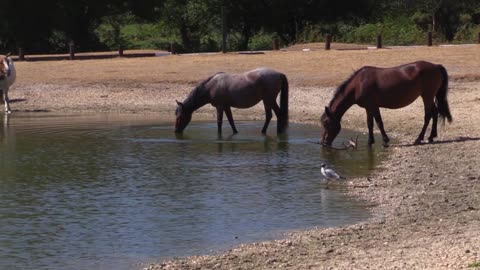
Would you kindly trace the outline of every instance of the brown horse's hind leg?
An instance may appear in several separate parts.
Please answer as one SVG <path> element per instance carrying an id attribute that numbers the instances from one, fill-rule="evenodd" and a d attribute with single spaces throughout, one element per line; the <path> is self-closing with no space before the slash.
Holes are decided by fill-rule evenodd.
<path id="1" fill-rule="evenodd" d="M 230 124 L 234 134 L 238 133 L 238 132 L 235 126 L 232 114 L 231 109 L 232 108 L 228 107 L 226 108 L 225 109 L 225 113 Z"/>
<path id="2" fill-rule="evenodd" d="M 379 108 L 376 108 L 374 111 L 374 117 L 378 127 L 379 128 L 383 138 L 384 146 L 387 146 L 390 140 L 385 131 Z"/>
<path id="3" fill-rule="evenodd" d="M 438 111 L 437 107 L 434 105 L 432 109 L 432 125 L 431 134 L 429 138 L 428 139 L 429 142 L 432 143 L 435 137 L 436 138 L 437 136 L 437 132 L 438 114 L 439 114 Z"/>
<path id="4" fill-rule="evenodd" d="M 415 141 L 414 144 L 421 144 L 422 140 L 423 141 L 426 130 L 432 117 L 432 107 L 427 105 L 424 100 L 425 109 L 424 122 L 424 123 L 423 127 L 418 137 Z M 432 127 L 433 129 L 433 126 Z"/>

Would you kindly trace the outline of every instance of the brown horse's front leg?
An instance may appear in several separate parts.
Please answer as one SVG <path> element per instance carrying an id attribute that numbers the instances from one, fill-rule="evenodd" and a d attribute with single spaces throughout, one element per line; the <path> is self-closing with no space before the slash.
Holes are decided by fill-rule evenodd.
<path id="1" fill-rule="evenodd" d="M 234 134 L 238 133 L 238 132 L 235 126 L 232 114 L 231 109 L 232 108 L 228 107 L 226 108 L 225 109 L 225 113 L 232 128 Z"/>
<path id="2" fill-rule="evenodd" d="M 369 134 L 368 141 L 369 146 L 370 146 L 375 143 L 373 132 L 373 122 L 374 116 L 373 118 L 373 113 L 372 113 L 367 110 L 367 125 Z"/>
<path id="3" fill-rule="evenodd" d="M 217 120 L 218 134 L 222 134 L 222 128 L 223 118 L 223 114 L 224 110 L 221 108 L 217 107 L 216 110 L 217 108 Z"/>

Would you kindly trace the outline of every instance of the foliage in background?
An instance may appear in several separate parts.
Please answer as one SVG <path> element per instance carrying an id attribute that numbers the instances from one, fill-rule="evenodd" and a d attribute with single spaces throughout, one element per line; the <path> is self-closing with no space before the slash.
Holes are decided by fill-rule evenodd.
<path id="1" fill-rule="evenodd" d="M 356 27 L 349 25 L 341 24 L 338 29 L 337 41 L 352 43 L 369 44 L 375 44 L 377 35 L 382 35 L 382 41 L 384 45 L 403 45 L 424 44 L 426 33 L 417 27 L 411 18 L 405 17 L 397 17 L 395 18 L 385 18 L 383 22 L 373 23 L 367 23 Z"/>
<path id="2" fill-rule="evenodd" d="M 222 6 L 226 13 L 227 43 L 228 50 L 259 50 L 272 48 L 272 36 L 278 37 L 283 46 L 300 42 L 322 41 L 326 33 L 331 33 L 336 41 L 373 44 L 378 34 L 382 33 L 384 45 L 395 45 L 425 44 L 426 32 L 433 31 L 436 42 L 476 42 L 480 23 L 480 0 L 324 0 L 315 1 L 307 0 L 157 0 L 84 0 L 80 1 L 68 0 L 2 0 L 2 7 L 0 11 L 0 51 L 15 51 L 22 46 L 27 53 L 47 53 L 68 51 L 68 43 L 74 41 L 77 51 L 116 50 L 121 47 L 127 49 L 167 49 L 173 42 L 179 52 L 220 51 L 222 40 Z"/>

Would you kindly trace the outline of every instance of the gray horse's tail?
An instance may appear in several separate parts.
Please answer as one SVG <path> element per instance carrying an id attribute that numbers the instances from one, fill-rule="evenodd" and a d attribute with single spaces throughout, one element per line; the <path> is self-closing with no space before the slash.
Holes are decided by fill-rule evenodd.
<path id="1" fill-rule="evenodd" d="M 289 84 L 286 75 L 282 74 L 281 75 L 281 82 L 280 103 L 280 116 L 278 120 L 277 133 L 284 133 L 288 127 L 289 118 L 288 113 L 289 115 L 289 110 L 288 106 L 289 102 Z"/>
<path id="2" fill-rule="evenodd" d="M 445 117 L 448 121 L 448 122 L 452 122 L 452 117 L 450 112 L 449 105 L 447 100 L 448 88 L 448 74 L 446 69 L 441 64 L 440 66 L 440 70 L 442 74 L 442 83 L 438 92 L 437 91 L 436 99 L 436 103 L 439 114 L 443 119 L 444 121 Z"/>

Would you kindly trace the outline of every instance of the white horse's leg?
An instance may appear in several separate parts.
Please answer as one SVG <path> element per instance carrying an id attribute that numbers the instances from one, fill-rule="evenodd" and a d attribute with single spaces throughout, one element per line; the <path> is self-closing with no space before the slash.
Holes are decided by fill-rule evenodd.
<path id="1" fill-rule="evenodd" d="M 10 114 L 11 112 L 9 103 L 8 92 L 8 86 L 4 91 L 4 98 L 5 108 L 5 112 L 6 114 Z"/>

